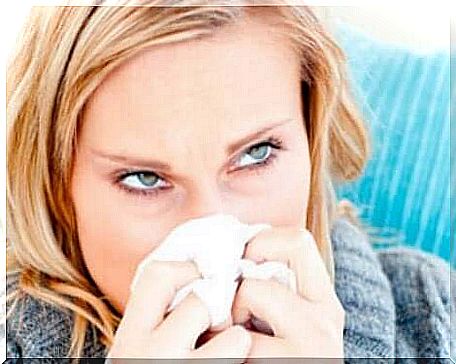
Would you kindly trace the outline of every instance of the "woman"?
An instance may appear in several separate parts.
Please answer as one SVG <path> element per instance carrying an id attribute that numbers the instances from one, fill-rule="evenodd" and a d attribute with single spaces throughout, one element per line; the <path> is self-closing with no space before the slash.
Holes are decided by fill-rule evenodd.
<path id="1" fill-rule="evenodd" d="M 59 7 L 34 9 L 17 53 L 8 71 L 8 281 L 9 305 L 7 352 L 10 357 L 172 357 L 176 358 L 347 357 L 448 356 L 449 346 L 449 316 L 448 269 L 440 259 L 402 248 L 373 252 L 349 204 L 336 201 L 332 183 L 355 179 L 361 174 L 369 154 L 366 132 L 349 94 L 343 54 L 309 8 L 302 6 L 200 6 L 208 2 L 190 1 L 155 1 L 144 7 Z M 200 276 L 193 262 L 149 264 L 135 291 L 130 294 L 129 287 L 138 263 L 164 239 L 171 229 L 186 220 L 218 212 L 231 213 L 246 223 L 267 222 L 275 228 L 256 236 L 247 246 L 245 257 L 256 261 L 277 260 L 286 263 L 297 275 L 298 291 L 293 293 L 275 281 L 242 280 L 238 288 L 232 309 L 233 323 L 217 332 L 210 331 L 206 306 L 192 294 L 167 316 L 165 310 L 176 290 Z M 272 336 L 244 327 L 252 314 L 268 322 L 274 332 Z M 430 345 L 422 346 L 418 334 L 425 334 Z M 429 303 L 416 312 L 416 301 Z M 298 231 L 303 223 L 310 235 Z"/>

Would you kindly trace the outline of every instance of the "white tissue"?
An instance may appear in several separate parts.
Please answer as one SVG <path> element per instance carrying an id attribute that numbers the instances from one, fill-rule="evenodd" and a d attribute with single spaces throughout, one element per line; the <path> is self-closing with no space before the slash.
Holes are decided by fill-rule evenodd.
<path id="1" fill-rule="evenodd" d="M 238 278 L 275 279 L 284 284 L 296 293 L 296 281 L 295 274 L 283 263 L 270 261 L 259 264 L 242 258 L 246 243 L 262 230 L 272 227 L 268 224 L 256 224 L 250 225 L 242 223 L 234 215 L 220 214 L 215 214 L 190 220 L 174 228 L 159 246 L 147 256 L 138 266 L 130 287 L 133 291 L 144 268 L 151 260 L 162 261 L 194 261 L 203 278 L 195 280 L 178 291 L 167 312 L 174 309 L 190 292 L 194 292 L 208 307 L 211 320 L 211 327 L 224 323 L 230 316 L 235 293 L 239 283 Z"/>

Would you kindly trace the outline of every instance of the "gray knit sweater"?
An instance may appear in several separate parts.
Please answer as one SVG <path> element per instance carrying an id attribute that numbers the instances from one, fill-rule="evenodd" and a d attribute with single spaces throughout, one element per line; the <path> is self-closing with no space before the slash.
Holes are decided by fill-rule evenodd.
<path id="1" fill-rule="evenodd" d="M 452 358 L 456 358 L 456 331 L 450 332 L 450 313 L 455 314 L 456 300 L 456 271 L 450 269 L 448 264 L 442 259 L 423 252 L 403 247 L 396 247 L 379 250 L 374 250 L 363 233 L 345 219 L 339 219 L 334 224 L 331 233 L 335 262 L 336 293 L 346 312 L 344 335 L 344 354 L 346 363 L 360 362 L 357 358 L 371 358 L 363 362 L 384 362 L 393 363 L 395 358 L 439 358 L 432 363 L 450 363 L 450 346 Z M 26 297 L 15 313 L 7 322 L 7 358 L 14 358 L 61 358 L 67 355 L 71 337 L 72 317 L 70 313 L 31 297 Z M 108 350 L 100 343 L 98 331 L 91 326 L 89 330 L 83 356 L 91 358 L 105 358 Z M 49 359 L 45 362 L 70 362 L 62 359 L 55 360 Z M 8 283 L 7 290 L 16 283 L 12 278 Z M 417 359 L 405 359 L 399 361 L 416 363 Z M 453 288 L 450 296 L 450 281 Z"/>

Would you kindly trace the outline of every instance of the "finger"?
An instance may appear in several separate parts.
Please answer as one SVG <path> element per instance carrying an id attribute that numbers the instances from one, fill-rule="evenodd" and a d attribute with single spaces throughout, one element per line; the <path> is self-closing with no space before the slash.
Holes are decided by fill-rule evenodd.
<path id="1" fill-rule="evenodd" d="M 129 297 L 122 320 L 123 326 L 128 325 L 135 330 L 152 330 L 162 321 L 167 309 L 178 290 L 187 284 L 201 277 L 196 265 L 192 262 L 169 262 L 151 261 L 146 265 L 141 273 L 137 278 L 137 282 Z"/>
<path id="2" fill-rule="evenodd" d="M 272 337 L 255 332 L 251 332 L 249 331 L 252 337 L 252 343 L 248 358 L 260 358 L 293 357 L 297 357 L 296 352 L 288 342 L 282 338 Z M 321 364 L 344 364 L 344 359 L 337 356 L 327 358 L 319 357 L 320 358 L 314 361 Z M 295 362 L 306 362 L 302 359 Z M 282 360 L 279 362 L 288 362 L 290 361 Z M 307 356 L 315 358 L 315 355 Z M 299 355 L 301 359 L 305 356 Z M 340 358 L 340 360 L 335 360 L 335 358 Z"/>
<path id="3" fill-rule="evenodd" d="M 190 293 L 181 303 L 176 306 L 156 329 L 157 336 L 164 340 L 164 343 L 174 342 L 179 344 L 179 348 L 187 349 L 188 351 L 193 349 L 198 338 L 211 324 L 208 308 L 194 293 Z"/>
<path id="4" fill-rule="evenodd" d="M 291 352 L 285 340 L 279 337 L 274 337 L 251 331 L 248 331 L 252 337 L 252 344 L 250 348 L 249 355 L 248 353 L 249 358 L 261 358 L 265 357 L 269 358 L 274 357 L 283 357 L 290 356 L 286 354 Z"/>
<path id="5" fill-rule="evenodd" d="M 312 234 L 308 230 L 304 229 L 299 230 L 286 227 L 276 227 L 276 228 L 264 230 L 258 234 L 247 244 L 244 257 L 259 263 L 266 261 L 278 261 L 284 263 L 295 273 L 298 293 L 303 297 L 314 302 L 326 300 L 332 294 L 333 288 L 329 275 Z"/>
<path id="6" fill-rule="evenodd" d="M 211 328 L 212 331 L 216 331 L 217 332 L 222 331 L 226 329 L 231 326 L 232 326 L 232 319 L 231 314 L 225 321 L 219 324 L 215 325 L 214 324 Z"/>
<path id="7" fill-rule="evenodd" d="M 245 359 L 249 352 L 252 341 L 250 332 L 238 325 L 234 325 L 218 334 L 205 344 L 198 349 L 194 350 L 190 354 L 192 358 L 239 358 L 241 364 Z"/>
<path id="8" fill-rule="evenodd" d="M 241 283 L 233 303 L 232 310 L 233 322 L 236 324 L 244 324 L 252 315 L 268 324 L 273 331 L 274 335 L 281 338 L 292 337 L 294 333 L 293 329 L 296 325 L 296 320 L 302 318 L 303 305 L 305 305 L 306 301 L 292 292 L 283 285 L 273 280 L 244 279 Z"/>

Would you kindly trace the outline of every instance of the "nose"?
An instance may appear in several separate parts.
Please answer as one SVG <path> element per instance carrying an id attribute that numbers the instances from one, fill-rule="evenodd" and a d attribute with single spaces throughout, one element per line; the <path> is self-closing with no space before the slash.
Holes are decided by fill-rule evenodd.
<path id="1" fill-rule="evenodd" d="M 215 183 L 204 183 L 188 192 L 186 207 L 184 213 L 184 214 L 187 219 L 203 217 L 210 214 L 221 213 L 227 213 L 224 204 L 224 197 L 225 193 L 219 185 Z"/>

